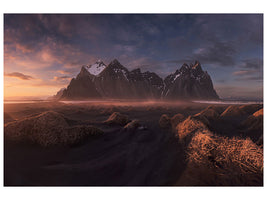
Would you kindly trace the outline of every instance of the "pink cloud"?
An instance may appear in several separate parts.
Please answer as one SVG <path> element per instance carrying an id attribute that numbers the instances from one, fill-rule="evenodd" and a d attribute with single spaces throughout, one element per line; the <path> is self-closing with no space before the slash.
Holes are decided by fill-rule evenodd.
<path id="1" fill-rule="evenodd" d="M 243 75 L 247 75 L 251 73 L 251 71 L 249 70 L 241 70 L 239 71 L 232 72 L 234 73 L 232 74 L 238 76 Z"/>
<path id="2" fill-rule="evenodd" d="M 24 73 L 17 72 L 13 72 L 11 73 L 7 73 L 4 75 L 8 77 L 12 77 L 22 80 L 29 80 L 34 79 L 32 76 L 23 74 Z"/>
<path id="3" fill-rule="evenodd" d="M 72 78 L 68 76 L 54 76 L 53 80 L 56 81 L 63 81 L 68 80 L 68 81 Z"/>

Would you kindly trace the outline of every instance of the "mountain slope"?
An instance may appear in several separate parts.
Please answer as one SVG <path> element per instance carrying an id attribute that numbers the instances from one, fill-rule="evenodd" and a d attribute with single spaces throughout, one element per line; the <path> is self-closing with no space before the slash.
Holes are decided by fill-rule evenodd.
<path id="1" fill-rule="evenodd" d="M 130 71 L 117 60 L 115 58 L 107 67 L 102 61 L 98 61 L 94 64 L 89 66 L 83 66 L 77 77 L 72 79 L 68 87 L 63 92 L 61 99 L 80 99 L 95 98 L 130 99 L 162 99 L 160 98 L 169 99 L 217 99 L 219 98 L 213 87 L 212 81 L 208 73 L 203 71 L 199 62 L 197 61 L 189 66 L 185 64 L 178 70 L 174 73 L 167 76 L 164 80 L 157 75 L 156 73 L 147 71 L 142 73 L 140 68 Z"/>
<path id="2" fill-rule="evenodd" d="M 108 98 L 126 98 L 130 96 L 131 91 L 129 91 L 130 86 L 128 78 L 129 71 L 123 66 L 115 59 L 100 73 L 98 77 L 94 77 L 93 80 L 95 84 L 97 89 L 102 96 Z"/>
<path id="3" fill-rule="evenodd" d="M 80 72 L 77 76 L 76 78 L 73 78 L 67 88 L 63 92 L 61 99 L 74 99 L 93 98 L 101 98 L 101 96 L 97 90 L 96 89 L 95 85 L 92 81 L 90 77 L 91 74 L 87 71 L 85 67 L 82 67 L 81 71 Z"/>
<path id="4" fill-rule="evenodd" d="M 132 89 L 133 94 L 134 94 L 140 98 L 157 98 L 155 99 L 161 98 L 161 94 L 164 86 L 163 84 L 163 80 L 156 74 L 152 72 L 147 71 L 143 73 L 141 72 L 140 68 L 133 70 L 130 72 L 128 77 L 131 83 Z"/>
<path id="5" fill-rule="evenodd" d="M 197 60 L 194 65 L 192 63 L 189 67 L 187 64 L 183 64 L 182 67 L 173 74 L 171 74 L 164 79 L 165 86 L 164 90 L 163 95 L 166 99 L 217 99 L 219 98 L 215 90 L 214 90 L 212 81 L 208 73 L 203 71 L 199 62 Z"/>

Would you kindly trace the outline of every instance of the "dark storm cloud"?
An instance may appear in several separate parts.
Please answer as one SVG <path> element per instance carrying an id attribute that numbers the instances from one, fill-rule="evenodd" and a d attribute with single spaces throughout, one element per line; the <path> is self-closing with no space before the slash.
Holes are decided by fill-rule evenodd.
<path id="1" fill-rule="evenodd" d="M 29 80 L 34 79 L 32 76 L 26 75 L 22 73 L 18 72 L 15 72 L 11 73 L 5 73 L 5 76 L 9 77 L 13 77 L 21 80 Z"/>

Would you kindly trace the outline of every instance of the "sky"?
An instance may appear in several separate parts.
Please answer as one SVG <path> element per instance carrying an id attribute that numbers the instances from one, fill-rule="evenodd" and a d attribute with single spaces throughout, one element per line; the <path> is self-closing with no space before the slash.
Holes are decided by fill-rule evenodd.
<path id="1" fill-rule="evenodd" d="M 90 65 L 101 59 L 107 65 L 115 58 L 123 65 L 130 70 L 141 67 L 141 71 L 153 71 L 163 78 L 179 69 L 183 63 L 192 63 L 198 60 L 201 64 L 202 68 L 210 74 L 216 91 L 221 98 L 244 99 L 263 99 L 263 14 L 130 14 L 60 14 L 56 15 L 48 14 L 4 14 L 4 99 L 29 98 L 45 98 L 53 95 L 60 89 L 67 86 L 70 80 L 78 74 L 82 65 Z"/>

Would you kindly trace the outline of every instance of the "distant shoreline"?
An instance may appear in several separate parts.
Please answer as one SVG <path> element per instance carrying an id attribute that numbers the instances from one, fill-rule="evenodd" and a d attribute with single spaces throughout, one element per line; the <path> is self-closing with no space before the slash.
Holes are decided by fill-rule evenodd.
<path id="1" fill-rule="evenodd" d="M 182 100 L 170 101 L 156 100 L 152 100 L 128 99 L 130 100 L 122 99 L 116 99 L 102 100 L 104 99 L 99 100 L 95 100 L 91 99 L 93 100 L 64 100 L 60 101 L 46 100 L 4 100 L 3 104 L 13 104 L 34 103 L 41 103 L 54 102 L 58 102 L 66 104 L 78 104 L 95 103 L 106 104 L 106 103 L 110 104 L 115 103 L 113 104 L 121 103 L 126 105 L 126 103 L 135 104 L 135 103 L 146 104 L 166 104 L 164 103 L 171 104 L 179 104 L 190 103 L 211 104 L 226 104 L 224 105 L 231 104 L 235 105 L 242 104 L 263 104 L 263 100 L 212 100 L 187 100 L 189 101 Z"/>

